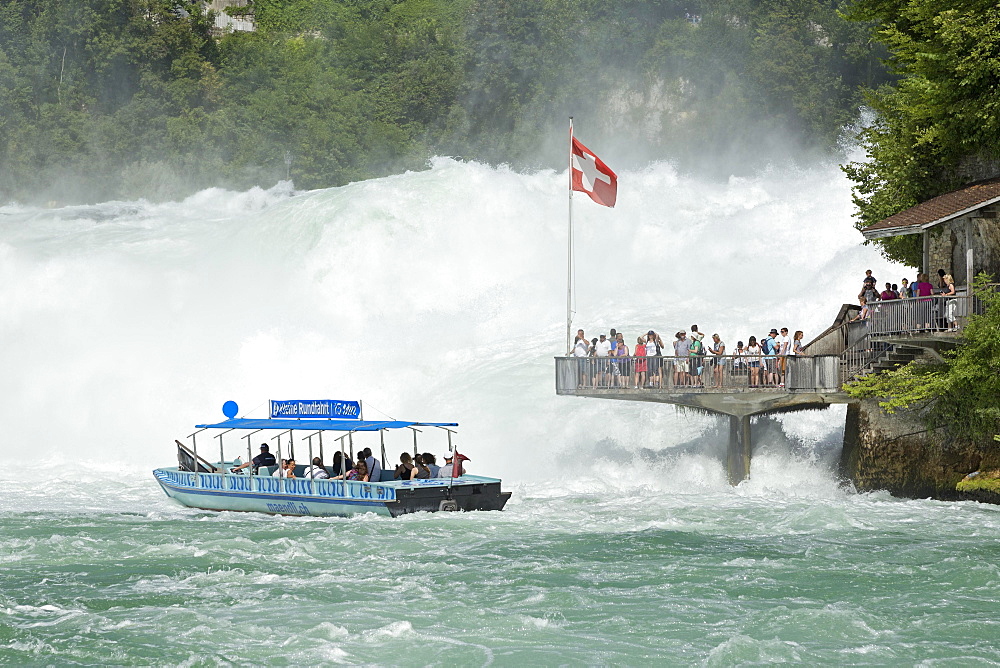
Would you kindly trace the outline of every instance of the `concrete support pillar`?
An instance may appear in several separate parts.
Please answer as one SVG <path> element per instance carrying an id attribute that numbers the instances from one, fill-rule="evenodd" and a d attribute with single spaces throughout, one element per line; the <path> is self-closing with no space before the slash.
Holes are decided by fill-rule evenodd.
<path id="1" fill-rule="evenodd" d="M 842 478 L 851 480 L 855 478 L 860 454 L 860 429 L 861 406 L 859 402 L 847 404 L 845 428 L 839 471 Z"/>
<path id="2" fill-rule="evenodd" d="M 969 216 L 966 220 L 965 230 L 966 266 L 966 283 L 968 291 L 967 294 L 972 295 L 972 286 L 975 274 L 974 271 L 973 242 L 973 228 L 974 220 Z"/>
<path id="3" fill-rule="evenodd" d="M 727 463 L 729 481 L 731 485 L 736 485 L 749 477 L 752 447 L 751 432 L 751 420 L 750 415 L 744 416 L 730 416 L 730 435 L 728 448 Z"/>

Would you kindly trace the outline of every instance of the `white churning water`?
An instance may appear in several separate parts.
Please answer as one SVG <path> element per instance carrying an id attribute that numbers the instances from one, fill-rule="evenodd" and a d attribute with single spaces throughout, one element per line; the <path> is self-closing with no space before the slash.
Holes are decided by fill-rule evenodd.
<path id="1" fill-rule="evenodd" d="M 528 174 L 441 158 L 428 171 L 296 194 L 285 185 L 242 193 L 208 189 L 180 203 L 115 202 L 48 210 L 10 206 L 0 209 L 0 307 L 2 311 L 5 451 L 37 462 L 98 461 L 108 456 L 139 467 L 172 460 L 171 439 L 186 436 L 195 422 L 221 419 L 221 402 L 234 398 L 244 414 L 262 416 L 267 398 L 362 398 L 369 415 L 462 422 L 462 441 L 477 469 L 524 479 L 611 442 L 628 452 L 668 450 L 714 427 L 714 419 L 679 415 L 671 408 L 554 397 L 552 358 L 564 345 L 566 204 L 565 175 L 551 172 Z M 578 325 L 594 335 L 615 326 L 633 339 L 650 327 L 668 334 L 697 322 L 704 332 L 718 331 L 729 345 L 775 326 L 804 330 L 808 339 L 829 325 L 841 303 L 852 300 L 865 268 L 896 282 L 905 273 L 880 259 L 851 226 L 849 185 L 834 164 L 712 183 L 681 176 L 667 163 L 620 176 L 619 205 L 613 211 L 576 197 Z M 837 412 L 784 419 L 808 443 L 825 439 L 842 421 Z"/>

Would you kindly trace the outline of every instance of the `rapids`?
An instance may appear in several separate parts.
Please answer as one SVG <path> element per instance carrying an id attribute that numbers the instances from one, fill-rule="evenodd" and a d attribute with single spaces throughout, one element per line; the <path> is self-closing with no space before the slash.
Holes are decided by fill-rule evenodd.
<path id="1" fill-rule="evenodd" d="M 0 521 L 0 662 L 21 664 L 442 663 L 467 665 L 824 663 L 895 664 L 997 662 L 998 510 L 977 504 L 898 500 L 883 494 L 857 494 L 835 478 L 843 421 L 842 408 L 760 420 L 751 479 L 732 489 L 722 465 L 726 433 L 720 421 L 669 407 L 555 397 L 552 360 L 565 345 L 566 174 L 530 173 L 439 158 L 427 170 L 320 191 L 295 192 L 289 183 L 243 193 L 209 189 L 175 203 L 119 202 L 57 208 L 0 207 L 0 362 L 3 368 Z M 665 163 L 620 175 L 619 201 L 613 211 L 576 197 L 576 326 L 592 335 L 616 326 L 630 343 L 647 328 L 669 333 L 696 323 L 730 345 L 776 326 L 805 330 L 807 340 L 829 325 L 841 303 L 854 301 L 865 269 L 892 283 L 913 272 L 883 261 L 851 225 L 850 185 L 834 164 L 769 170 L 754 177 L 712 182 L 681 175 Z M 148 472 L 174 460 L 173 443 L 199 422 L 221 419 L 221 404 L 234 398 L 248 417 L 263 417 L 269 398 L 361 398 L 366 416 L 457 421 L 469 471 L 500 476 L 515 494 L 504 513 L 315 520 L 193 511 L 169 503 Z M 387 440 L 392 454 L 408 443 Z M 225 454 L 242 454 L 235 440 Z"/>

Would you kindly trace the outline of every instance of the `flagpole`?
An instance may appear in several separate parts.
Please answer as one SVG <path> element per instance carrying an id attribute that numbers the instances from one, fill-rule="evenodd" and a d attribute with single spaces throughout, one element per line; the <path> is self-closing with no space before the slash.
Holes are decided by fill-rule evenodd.
<path id="1" fill-rule="evenodd" d="M 572 213 L 573 191 L 573 117 L 569 117 L 569 162 L 568 177 L 569 181 L 568 214 L 568 239 L 567 262 L 567 354 L 572 353 L 573 342 L 572 338 L 573 292 L 573 224 Z"/>

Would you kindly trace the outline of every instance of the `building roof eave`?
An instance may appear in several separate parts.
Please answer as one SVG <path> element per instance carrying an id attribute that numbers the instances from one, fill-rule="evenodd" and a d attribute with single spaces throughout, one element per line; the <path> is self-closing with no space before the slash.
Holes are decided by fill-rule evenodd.
<path id="1" fill-rule="evenodd" d="M 996 203 L 1000 201 L 1000 194 L 996 194 L 1000 181 L 1000 177 L 989 181 L 971 185 L 959 190 L 932 198 L 870 225 L 860 232 L 867 239 L 879 239 L 920 233 L 933 227 L 968 214 Z M 995 195 L 978 201 L 977 190 L 981 190 L 988 186 L 993 192 L 987 194 Z M 960 210 L 943 212 L 956 205 L 963 206 Z M 932 220 L 926 221 L 927 215 L 939 214 Z M 897 224 L 892 224 L 893 219 L 901 220 Z"/>

